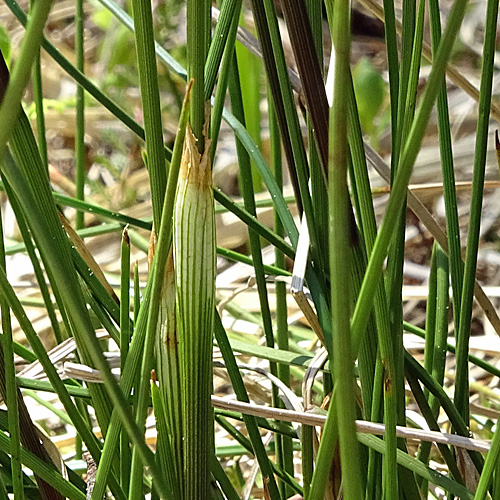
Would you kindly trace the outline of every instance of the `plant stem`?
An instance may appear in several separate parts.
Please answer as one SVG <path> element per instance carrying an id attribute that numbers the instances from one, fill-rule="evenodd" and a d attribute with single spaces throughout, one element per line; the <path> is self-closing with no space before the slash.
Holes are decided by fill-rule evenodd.
<path id="1" fill-rule="evenodd" d="M 75 143 L 75 174 L 76 196 L 78 200 L 84 201 L 85 175 L 85 111 L 84 90 L 81 85 L 77 85 L 76 94 L 76 120 Z M 84 75 L 84 65 L 85 61 L 84 52 L 84 21 L 83 0 L 76 0 L 75 31 L 76 68 Z M 75 225 L 76 229 L 82 229 L 84 226 L 84 212 L 77 210 Z"/>
<path id="2" fill-rule="evenodd" d="M 187 69 L 188 79 L 193 79 L 194 81 L 190 106 L 190 123 L 194 135 L 198 140 L 197 146 L 200 153 L 204 151 L 204 145 L 203 128 L 205 121 L 205 95 L 204 82 L 205 64 L 208 52 L 210 36 L 211 17 L 210 13 L 211 9 L 211 2 L 206 0 L 187 0 Z"/>
<path id="3" fill-rule="evenodd" d="M 349 500 L 361 499 L 362 489 L 360 462 L 358 444 L 355 438 L 355 421 L 356 415 L 354 389 L 353 362 L 350 329 L 350 292 L 349 288 L 350 274 L 350 243 L 349 192 L 347 184 L 348 159 L 347 132 L 347 104 L 342 92 L 349 84 L 350 26 L 350 10 L 348 1 L 336 1 L 332 36 L 335 53 L 335 77 L 333 103 L 330 116 L 329 173 L 329 185 L 328 189 L 330 232 L 330 263 L 332 290 L 331 295 L 332 306 L 334 382 L 337 393 L 336 404 L 330 406 L 329 413 L 336 410 L 337 414 L 344 499 Z M 314 496 L 311 490 L 311 499 L 320 498 Z"/>

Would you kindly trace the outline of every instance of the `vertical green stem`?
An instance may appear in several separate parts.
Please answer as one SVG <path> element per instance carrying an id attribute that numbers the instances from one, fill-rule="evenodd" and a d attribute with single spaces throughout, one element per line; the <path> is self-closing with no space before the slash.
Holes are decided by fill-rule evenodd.
<path id="1" fill-rule="evenodd" d="M 428 292 L 426 304 L 425 338 L 424 361 L 424 367 L 430 374 L 432 371 L 435 345 L 436 323 L 437 293 L 437 267 L 436 263 L 438 244 L 434 242 L 431 259 L 431 263 L 428 284 Z M 421 442 L 417 456 L 423 463 L 427 464 L 431 448 L 430 443 Z M 421 491 L 427 490 L 428 486 L 425 479 L 419 477 L 418 481 Z M 429 391 L 425 388 L 424 394 L 427 399 L 429 398 Z"/>
<path id="2" fill-rule="evenodd" d="M 492 496 L 493 498 L 497 498 L 500 494 L 500 462 L 497 461 L 496 467 L 494 472 L 492 488 Z"/>
<path id="3" fill-rule="evenodd" d="M 218 72 L 221 79 L 225 74 L 221 66 L 221 62 L 225 48 L 234 46 L 234 37 L 230 34 L 233 29 L 232 25 L 239 20 L 242 4 L 242 0 L 225 0 L 217 3 L 220 9 L 220 13 L 209 48 L 205 69 L 205 99 L 209 100 L 212 95 Z"/>
<path id="4" fill-rule="evenodd" d="M 130 268 L 130 242 L 127 227 L 125 227 L 122 234 L 121 253 L 120 297 L 120 361 L 121 369 L 123 369 L 125 364 L 128 352 L 130 339 Z"/>
<path id="5" fill-rule="evenodd" d="M 330 263 L 332 290 L 332 306 L 334 382 L 337 392 L 336 405 L 331 405 L 329 412 L 337 411 L 339 438 L 344 498 L 348 500 L 361 498 L 362 487 L 359 450 L 356 437 L 355 422 L 356 415 L 354 387 L 353 361 L 350 328 L 350 298 L 349 294 L 350 270 L 350 261 L 349 192 L 347 184 L 348 157 L 347 134 L 347 104 L 342 92 L 349 84 L 350 28 L 350 7 L 348 1 L 336 1 L 332 35 L 334 49 L 336 53 L 334 95 L 330 118 L 329 177 L 328 197 L 329 201 L 330 237 Z"/>
<path id="6" fill-rule="evenodd" d="M 17 200 L 9 184 L 4 179 L 4 186 L 16 218 L 17 223 L 25 244 L 27 253 L 32 263 L 34 271 L 38 284 L 52 328 L 56 342 L 59 343 L 64 340 L 63 332 L 59 325 L 59 321 L 56 315 L 55 309 L 41 264 L 38 258 L 35 247 L 24 216 Z M 66 316 L 60 307 L 59 312 L 63 317 L 63 323 Z M 57 303 L 57 297 L 55 289 L 54 292 L 55 298 Z"/>
<path id="7" fill-rule="evenodd" d="M 211 124 L 210 124 L 212 144 L 211 145 L 211 164 L 213 164 L 215 156 L 225 102 L 229 77 L 234 51 L 234 47 L 236 38 L 236 34 L 238 26 L 239 14 L 241 10 L 241 0 L 233 13 L 233 17 L 227 34 L 227 38 L 220 64 L 220 72 L 217 84 L 216 94 L 213 103 L 211 115 Z M 229 4 L 229 0 L 227 0 L 224 4 L 221 14 L 226 12 L 225 6 Z M 215 37 L 210 48 L 216 43 Z M 209 59 L 207 66 L 211 61 Z"/>
<path id="8" fill-rule="evenodd" d="M 140 309 L 141 303 L 140 280 L 138 266 L 138 261 L 136 261 L 134 265 L 133 275 L 134 295 L 133 305 L 134 321 L 136 325 Z"/>
<path id="9" fill-rule="evenodd" d="M 426 359 L 429 358 L 424 366 L 432 375 L 437 384 L 443 385 L 444 379 L 446 356 L 448 328 L 449 306 L 449 262 L 448 257 L 436 242 L 434 245 L 433 257 L 435 254 L 435 282 L 436 289 L 435 298 L 435 307 L 433 307 L 435 316 L 434 324 L 426 325 Z M 439 411 L 439 400 L 430 393 L 428 400 L 433 418 L 437 419 Z M 431 448 L 430 443 L 422 443 L 419 452 L 419 459 L 425 463 L 427 463 Z M 429 484 L 424 480 L 421 487 L 422 492 L 425 496 Z M 434 332 L 431 333 L 432 341 L 428 343 L 427 340 L 430 328 L 434 328 Z M 429 347 L 429 355 L 427 352 Z"/>
<path id="10" fill-rule="evenodd" d="M 240 74 L 246 76 L 240 80 L 245 117 L 246 129 L 258 148 L 262 150 L 261 129 L 261 114 L 260 110 L 261 92 L 262 61 L 245 47 L 240 44 L 235 46 Z M 262 189 L 262 180 L 253 161 L 251 161 L 252 167 L 252 179 L 254 191 L 259 193 Z"/>
<path id="11" fill-rule="evenodd" d="M 287 297 L 286 284 L 282 282 L 276 282 L 276 336 L 278 349 L 289 350 L 288 328 Z M 283 184 L 283 178 L 281 150 L 279 131 L 271 99 L 269 98 L 269 120 L 271 155 L 270 165 L 274 173 L 278 185 L 282 190 Z M 276 452 L 280 459 L 279 464 L 283 469 L 293 475 L 293 457 L 292 440 L 286 437 L 282 437 L 276 434 Z M 288 386 L 290 386 L 290 370 L 289 366 L 281 363 L 278 366 L 278 377 Z M 282 237 L 284 234 L 284 229 L 279 216 L 275 210 L 274 219 L 274 228 L 276 233 Z M 285 257 L 284 253 L 275 248 L 275 264 L 280 267 L 285 268 Z M 286 488 L 282 481 L 282 497 L 287 498 L 293 494 L 290 488 Z"/>
<path id="12" fill-rule="evenodd" d="M 121 370 L 123 372 L 128 352 L 130 339 L 130 318 L 129 314 L 130 304 L 130 242 L 128 234 L 127 227 L 125 227 L 122 234 L 121 255 L 121 262 L 120 305 L 120 360 Z M 120 440 L 120 480 L 123 491 L 129 492 L 131 456 L 130 450 L 129 439 L 125 431 L 122 429 Z"/>
<path id="13" fill-rule="evenodd" d="M 424 24 L 425 2 L 420 0 L 417 19 L 415 16 L 415 0 L 404 0 L 403 5 L 403 21 L 402 54 L 399 80 L 397 137 L 393 144 L 391 179 L 393 182 L 397 170 L 402 147 L 405 143 L 414 117 L 417 93 L 417 88 L 420 66 Z M 404 252 L 404 246 L 406 222 L 406 201 L 402 207 L 396 236 L 393 240 L 388 259 L 387 272 L 387 292 L 389 303 L 389 311 L 391 326 L 391 334 L 394 339 L 395 378 L 394 383 L 397 401 L 398 425 L 404 425 L 406 421 L 405 414 L 403 338 L 402 323 L 403 319 L 402 296 Z M 406 494 L 411 490 L 416 492 L 417 488 L 413 475 L 408 469 L 400 468 L 399 473 L 401 485 Z M 391 470 L 385 470 L 384 475 L 390 482 L 394 475 Z M 395 487 L 392 492 L 392 498 L 396 499 L 400 496 L 398 491 Z M 405 451 L 407 445 L 401 439 L 398 446 Z"/>
<path id="14" fill-rule="evenodd" d="M 204 152 L 204 138 L 202 133 L 205 120 L 205 103 L 204 80 L 205 64 L 208 52 L 208 42 L 210 38 L 211 16 L 210 17 L 211 2 L 207 0 L 187 0 L 187 64 L 188 80 L 194 79 L 191 102 L 190 113 L 190 123 L 194 136 L 198 138 L 198 148 L 200 152 Z"/>
<path id="15" fill-rule="evenodd" d="M 451 276 L 452 296 L 455 331 L 459 332 L 459 323 L 464 269 L 462 261 L 459 222 L 458 218 L 457 197 L 455 186 L 455 181 L 453 155 L 451 140 L 450 122 L 445 78 L 443 77 L 437 99 L 438 129 L 443 181 L 444 198 L 446 215 L 446 226 L 448 241 Z M 434 56 L 441 40 L 441 15 L 438 0 L 429 0 L 429 12 L 431 31 L 432 52 Z"/>
<path id="16" fill-rule="evenodd" d="M 151 194 L 153 209 L 153 217 L 154 227 L 158 230 L 160 223 L 167 177 L 163 139 L 163 133 L 159 89 L 158 82 L 151 1 L 146 0 L 132 0 L 133 9 L 137 58 L 144 118 L 144 126 L 147 157 L 147 165 L 150 177 Z"/>
<path id="17" fill-rule="evenodd" d="M 391 131 L 392 143 L 394 145 L 397 134 L 398 100 L 399 78 L 398 48 L 397 43 L 394 4 L 393 0 L 383 0 L 384 14 L 384 23 L 389 75 L 389 81 L 391 108 Z"/>
<path id="18" fill-rule="evenodd" d="M 425 339 L 424 364 L 425 369 L 430 373 L 432 372 L 434 355 L 435 341 L 436 318 L 437 296 L 437 267 L 436 262 L 438 245 L 435 241 L 433 248 L 431 259 L 431 264 L 428 285 L 428 293 L 426 305 L 426 320 L 425 325 L 426 335 Z M 426 389 L 425 393 L 427 397 L 429 392 Z"/>
<path id="19" fill-rule="evenodd" d="M 75 143 L 75 175 L 76 199 L 84 201 L 85 176 L 85 114 L 84 91 L 83 87 L 78 84 L 76 91 L 76 120 Z M 85 60 L 84 53 L 84 21 L 83 0 L 76 0 L 75 29 L 75 39 L 76 67 L 84 75 L 84 64 Z M 76 229 L 82 229 L 84 226 L 84 211 L 77 211 L 76 216 L 75 225 Z"/>
<path id="20" fill-rule="evenodd" d="M 48 157 L 44 111 L 43 106 L 43 94 L 41 70 L 41 66 L 40 49 L 35 59 L 32 78 L 33 94 L 36 110 L 36 119 L 38 146 L 40 151 L 40 155 L 45 166 L 48 168 Z"/>

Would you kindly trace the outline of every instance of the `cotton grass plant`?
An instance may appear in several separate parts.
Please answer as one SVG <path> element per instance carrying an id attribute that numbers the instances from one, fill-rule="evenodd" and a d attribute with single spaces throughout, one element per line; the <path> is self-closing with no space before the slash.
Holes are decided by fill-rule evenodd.
<path id="1" fill-rule="evenodd" d="M 455 70 L 452 59 L 468 1 L 456 0 L 445 18 L 439 1 L 403 2 L 401 16 L 390 0 L 360 2 L 384 23 L 390 122 L 390 166 L 368 145 L 362 132 L 351 70 L 351 4 L 343 0 L 288 0 L 281 6 L 294 58 L 293 69 L 287 59 L 275 5 L 271 0 L 225 0 L 216 6 L 207 0 L 186 0 L 187 60 L 178 62 L 154 38 L 154 13 L 150 1 L 134 0 L 125 6 L 112 0 L 76 4 L 75 66 L 43 34 L 52 2 L 34 1 L 28 15 L 15 0 L 4 2 L 26 29 L 19 51 L 9 70 L 1 57 L 0 147 L 2 185 L 16 218 L 23 245 L 14 249 L 29 255 L 56 344 L 71 343 L 78 362 L 94 370 L 95 380 L 75 375 L 63 382 L 6 274 L 8 243 L 0 245 L 0 307 L 2 319 L 0 393 L 6 407 L 0 414 L 0 498 L 141 499 L 266 498 L 344 499 L 497 498 L 500 488 L 498 428 L 495 421 L 472 421 L 469 406 L 469 362 L 499 377 L 495 363 L 472 355 L 469 348 L 474 295 L 498 335 L 500 320 L 476 278 L 490 116 L 499 117 L 492 96 L 498 1 L 487 0 L 479 92 Z M 150 184 L 152 219 L 141 219 L 85 201 L 84 139 L 86 110 L 101 105 L 143 142 Z M 134 37 L 143 126 L 106 95 L 84 72 L 86 12 L 104 8 Z M 77 118 L 75 139 L 76 197 L 65 197 L 52 188 L 48 176 L 40 47 L 77 83 Z M 470 217 L 464 262 L 462 258 L 446 74 L 478 101 Z M 411 208 L 435 239 L 429 277 L 425 330 L 404 320 L 402 295 L 407 206 Z M 28 390 L 53 392 L 64 410 L 49 406 L 77 432 L 76 457 L 87 452 L 89 469 L 75 470 L 61 459 L 55 463 L 46 441 L 40 441 L 25 401 Z M 442 228 L 408 185 L 433 109 L 436 109 L 446 217 Z M 242 310 L 232 298 L 216 303 L 216 254 L 250 265 L 259 306 L 256 311 Z M 123 230 L 119 299 L 80 237 Z M 212 166 L 217 158 L 223 120 L 235 136 L 241 204 L 212 185 Z M 230 212 L 247 226 L 249 255 L 216 245 L 215 213 Z M 172 127 L 176 132 L 172 150 L 166 146 L 163 77 L 165 71 L 184 93 L 182 108 Z M 391 185 L 382 221 L 377 222 L 369 176 L 372 167 Z M 149 253 L 149 275 L 141 295 L 137 272 L 130 295 L 131 250 L 134 246 Z M 116 380 L 95 329 L 104 330 L 120 349 L 120 378 Z M 16 377 L 14 354 L 42 366 L 46 381 Z M 323 29 L 329 25 L 331 38 L 332 105 L 325 89 Z M 257 404 L 249 373 L 256 370 L 270 381 L 269 405 Z M 260 343 L 227 327 L 229 315 L 259 325 Z M 37 125 L 37 140 L 21 101 L 32 74 Z M 425 338 L 423 362 L 404 347 L 404 330 Z M 290 325 L 287 296 L 290 290 L 311 328 Z M 456 356 L 453 392 L 444 389 L 446 349 Z M 230 382 L 231 398 L 214 397 L 214 368 Z M 431 430 L 414 429 L 406 408 L 411 402 Z M 248 9 L 252 12 L 256 39 L 237 26 Z M 272 207 L 274 222 L 269 228 L 256 217 L 259 205 Z M 493 431 L 491 447 L 471 439 L 471 421 L 482 437 Z M 146 420 L 153 413 L 157 439 L 147 443 Z M 13 342 L 12 322 L 23 330 L 27 346 Z M 102 224 L 84 230 L 86 212 L 97 214 Z M 74 230 L 64 217 L 65 206 L 77 208 Z M 263 140 L 265 128 L 269 133 L 269 154 L 264 156 L 256 144 Z M 419 89 L 425 54 L 430 69 L 423 90 Z M 455 347 L 447 343 L 451 301 Z M 274 248 L 274 262 L 264 264 L 263 251 L 268 244 Z M 284 198 L 284 171 L 293 191 L 292 199 Z M 223 431 L 232 444 L 223 448 L 215 439 Z M 245 365 L 240 354 L 258 359 L 258 367 Z M 430 49 L 424 22 L 426 8 L 430 17 Z M 240 472 L 251 458 L 254 464 L 251 475 Z M 256 199 L 261 186 L 268 195 L 262 204 Z M 307 340 L 315 351 L 305 351 L 300 340 Z M 136 230 L 149 231 L 149 244 Z M 248 50 L 263 63 L 249 62 Z M 267 110 L 262 121 L 254 106 Z M 417 438 L 418 450 L 405 438 Z M 213 363 L 214 346 L 221 357 Z M 451 427 L 440 425 L 444 414 Z"/>

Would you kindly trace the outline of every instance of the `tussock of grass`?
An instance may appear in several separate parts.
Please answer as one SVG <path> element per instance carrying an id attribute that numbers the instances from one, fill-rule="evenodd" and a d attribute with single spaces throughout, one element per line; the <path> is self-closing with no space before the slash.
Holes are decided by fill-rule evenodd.
<path id="1" fill-rule="evenodd" d="M 0 9 L 7 28 L 0 49 L 13 60 L 0 64 L 0 118 L 1 186 L 9 203 L 2 206 L 0 257 L 0 395 L 6 406 L 0 417 L 0 498 L 84 498 L 151 499 L 332 498 L 497 498 L 499 493 L 496 375 L 500 325 L 491 276 L 498 272 L 496 188 L 499 166 L 494 157 L 493 126 L 499 115 L 493 89 L 498 1 L 484 0 L 485 16 L 467 9 L 467 0 L 455 0 L 441 26 L 444 3 L 429 1 L 430 30 L 425 27 L 425 3 L 362 0 L 366 15 L 380 18 L 376 34 L 361 39 L 352 32 L 349 2 L 289 0 L 278 8 L 272 0 L 225 0 L 214 7 L 210 0 L 167 1 L 154 5 L 138 0 L 125 7 L 113 0 L 62 5 L 40 0 L 30 6 L 6 0 Z M 458 42 L 470 32 L 484 34 L 471 53 Z M 14 256 L 33 266 L 30 285 L 14 266 Z M 425 300 L 407 300 L 416 284 L 426 292 Z M 76 98 L 62 99 L 62 90 L 76 82 Z M 221 166 L 227 149 L 235 174 Z M 47 436 L 38 440 L 33 422 L 41 423 Z M 212 178 L 224 178 L 225 192 L 212 185 Z M 174 31 L 188 43 L 168 41 Z M 33 93 L 24 93 L 32 75 Z M 42 408 L 53 416 L 37 417 Z"/>

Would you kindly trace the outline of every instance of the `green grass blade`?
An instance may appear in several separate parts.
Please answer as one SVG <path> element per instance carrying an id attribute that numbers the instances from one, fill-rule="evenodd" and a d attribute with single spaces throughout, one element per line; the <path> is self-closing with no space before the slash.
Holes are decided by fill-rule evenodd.
<path id="1" fill-rule="evenodd" d="M 434 335 L 432 354 L 432 363 L 428 363 L 432 366 L 432 375 L 434 379 L 438 384 L 443 385 L 444 381 L 447 343 L 449 306 L 450 301 L 449 294 L 449 262 L 447 256 L 439 246 L 436 246 L 437 285 L 436 308 L 435 337 Z M 437 419 L 439 408 L 439 401 L 433 396 L 429 396 L 429 404 L 433 417 Z"/>
<path id="2" fill-rule="evenodd" d="M 432 374 L 435 349 L 436 324 L 437 294 L 437 264 L 436 264 L 438 248 L 436 241 L 433 246 L 428 284 L 428 292 L 426 304 L 425 337 L 424 360 L 424 368 Z M 428 465 L 428 461 L 431 449 L 430 443 L 421 442 L 417 456 L 424 464 Z M 427 492 L 428 486 L 421 477 L 420 489 Z M 428 400 L 429 396 L 427 389 L 424 395 Z"/>
<path id="3" fill-rule="evenodd" d="M 233 58 L 239 18 L 235 15 L 231 20 L 230 26 L 226 36 L 227 38 L 222 56 L 217 67 L 219 75 L 216 92 L 212 101 L 211 124 L 210 122 L 212 144 L 211 147 L 211 163 L 214 164 L 219 137 L 222 119 L 222 115 L 226 101 L 229 76 Z M 215 62 L 211 62 L 217 55 L 213 54 L 213 47 L 216 46 L 216 50 L 222 48 L 214 35 L 207 61 L 207 73 L 215 72 Z M 206 96 L 208 100 L 211 96 L 207 94 L 208 87 L 212 85 L 212 81 L 206 81 Z M 227 15 L 227 11 L 224 16 L 217 25 L 228 22 Z M 232 2 L 224 2 L 223 10 Z M 241 12 L 241 4 L 238 11 Z M 209 74 L 207 78 L 212 78 Z M 222 11 L 220 17 L 223 17 Z"/>
<path id="4" fill-rule="evenodd" d="M 56 341 L 59 343 L 63 340 L 63 333 L 56 315 L 55 310 L 45 278 L 40 263 L 36 254 L 32 238 L 17 199 L 7 183 L 5 186 L 8 194 L 10 203 L 15 214 L 17 223 L 24 242 L 24 246 L 30 258 L 40 290 L 47 312 Z"/>
<path id="5" fill-rule="evenodd" d="M 11 156 L 6 157 L 3 166 L 3 173 L 10 182 L 25 211 L 31 213 L 30 226 L 46 267 L 50 272 L 59 288 L 64 290 L 63 303 L 71 319 L 74 333 L 85 363 L 100 370 L 105 381 L 105 385 L 133 441 L 140 447 L 143 457 L 151 467 L 154 476 L 161 477 L 155 465 L 153 456 L 130 417 L 131 413 L 103 354 L 92 327 L 71 259 L 68 240 L 62 229 L 54 202 L 50 190 L 47 173 L 41 162 L 37 163 L 37 154 L 26 156 L 27 152 L 26 144 L 30 144 L 34 139 L 24 114 L 20 113 L 19 120 L 13 128 L 13 133 L 18 135 L 17 142 L 23 146 L 14 151 L 20 161 L 16 164 Z M 96 409 L 100 414 L 103 431 L 107 426 L 107 419 L 111 409 L 110 399 L 105 395 L 104 387 L 91 384 Z"/>
<path id="6" fill-rule="evenodd" d="M 444 72 L 449 55 L 464 14 L 467 0 L 457 0 L 449 14 L 447 28 L 443 37 L 425 90 L 420 103 L 402 155 L 387 207 L 387 214 L 399 213 L 406 196 L 406 190 L 414 162 L 423 137 L 425 130 Z M 394 225 L 392 219 L 384 218 L 371 255 L 369 261 L 363 284 L 351 322 L 354 341 L 354 345 L 357 345 L 365 329 L 369 316 L 375 291 L 373 284 L 377 282 L 381 275 L 383 262 L 394 231 Z"/>
<path id="7" fill-rule="evenodd" d="M 22 463 L 48 484 L 52 486 L 54 490 L 60 493 L 60 498 L 68 497 L 71 500 L 85 500 L 85 494 L 70 482 L 65 479 L 56 469 L 54 465 L 46 463 L 23 447 L 21 449 L 21 459 Z M 0 449 L 6 451 L 10 449 L 10 439 L 2 433 L 0 433 Z"/>
<path id="8" fill-rule="evenodd" d="M 45 24 L 52 4 L 52 0 L 42 0 L 34 3 L 21 45 L 19 54 L 11 74 L 9 83 L 6 89 L 3 85 L 0 93 L 3 98 L 0 108 L 0 118 L 2 124 L 14 123 L 18 113 L 23 94 L 30 77 L 31 70 L 35 57 L 39 50 Z M 0 154 L 3 154 L 12 129 L 6 126 L 1 128 L 0 135 Z M 4 72 L 2 75 L 4 85 L 7 79 Z"/>
<path id="9" fill-rule="evenodd" d="M 144 129 L 132 118 L 111 99 L 104 94 L 87 78 L 58 51 L 54 45 L 50 43 L 47 39 L 43 38 L 41 45 L 44 49 L 57 63 L 62 69 L 66 72 L 92 96 L 121 121 L 133 132 L 143 140 L 145 137 Z M 15 0 L 6 0 L 6 4 L 23 26 L 27 25 L 27 17 L 26 15 Z M 166 159 L 169 159 L 171 152 L 166 147 L 165 152 Z M 162 51 L 165 58 L 166 51 Z M 130 20 L 129 15 L 126 20 Z M 160 48 L 156 47 L 157 51 Z"/>
<path id="10" fill-rule="evenodd" d="M 224 469 L 219 462 L 214 454 L 211 454 L 211 461 L 210 468 L 212 473 L 215 479 L 219 484 L 227 500 L 240 500 L 240 497 L 236 491 L 233 485 L 226 474 Z"/>
<path id="11" fill-rule="evenodd" d="M 148 170 L 150 177 L 150 182 L 154 225 L 159 228 L 167 179 L 163 140 L 163 130 L 160 106 L 160 101 L 154 40 L 152 11 L 151 2 L 144 0 L 133 0 L 132 4 L 134 16 L 134 31 L 144 120 L 145 141 L 147 156 Z"/>
<path id="12" fill-rule="evenodd" d="M 456 353 L 457 363 L 454 402 L 466 422 L 469 418 L 468 359 L 467 354 L 471 320 L 479 238 L 480 222 L 482 210 L 483 190 L 485 171 L 491 98 L 492 94 L 492 82 L 494 67 L 494 60 L 498 11 L 498 2 L 488 0 L 487 8 L 481 77 L 481 83 L 475 147 L 471 205 L 470 207 L 471 213 L 466 251 L 463 288 L 462 293 L 459 327 L 457 335 L 457 349 Z"/>
<path id="13" fill-rule="evenodd" d="M 279 350 L 289 350 L 288 325 L 287 291 L 285 283 L 276 282 L 276 342 Z M 270 163 L 271 169 L 274 173 L 278 185 L 282 190 L 283 184 L 283 179 L 281 147 L 278 125 L 274 113 L 274 108 L 270 99 L 269 100 L 270 154 Z M 294 471 L 293 458 L 293 443 L 289 438 L 282 437 L 277 434 L 275 438 L 278 462 L 283 469 L 292 475 Z M 291 382 L 290 375 L 290 369 L 282 365 L 277 365 L 278 377 L 289 387 Z M 275 209 L 274 214 L 275 231 L 278 235 L 284 235 L 284 230 L 280 219 Z M 285 255 L 277 249 L 275 249 L 275 262 L 277 266 L 285 268 Z M 293 493 L 282 484 L 282 496 L 286 498 Z M 304 481 L 304 488 L 308 482 L 307 471 L 306 466 L 306 475 Z"/>
<path id="14" fill-rule="evenodd" d="M 227 335 L 218 314 L 216 313 L 214 323 L 214 332 L 217 343 L 220 349 L 236 395 L 239 401 L 249 402 L 248 395 L 235 360 L 234 354 L 228 340 Z M 244 415 L 243 417 L 255 456 L 259 464 L 263 478 L 267 483 L 268 488 L 271 499 L 281 499 L 273 473 L 272 463 L 269 459 L 265 450 L 255 418 Z"/>
<path id="15" fill-rule="evenodd" d="M 11 444 L 10 454 L 11 458 L 11 473 L 13 493 L 15 498 L 24 499 L 21 457 L 19 410 L 18 405 L 18 393 L 15 376 L 15 369 L 11 317 L 9 307 L 2 293 L 0 296 L 0 307 L 2 330 L 1 340 L 2 350 L 0 354 L 3 358 L 2 363 L 4 367 L 5 371 L 1 378 L 5 378 L 5 402 L 7 406 L 8 422 L 8 427 Z M 6 266 L 3 227 L 0 217 L 0 265 L 5 273 L 6 271 Z"/>
<path id="16" fill-rule="evenodd" d="M 262 79 L 263 76 L 261 59 L 239 43 L 235 46 L 236 52 L 236 57 L 240 75 L 245 75 L 245 77 L 240 79 L 241 93 L 245 119 L 245 125 L 248 132 L 259 149 L 262 150 L 261 129 L 261 122 L 263 117 L 260 110 Z M 252 179 L 254 192 L 258 192 L 262 191 L 262 181 L 254 164 L 252 164 Z"/>
<path id="17" fill-rule="evenodd" d="M 427 479 L 434 484 L 439 486 L 464 500 L 472 500 L 473 496 L 471 492 L 461 485 L 434 470 L 427 467 L 419 461 L 398 449 L 397 455 L 399 464 L 419 475 Z M 383 441 L 378 437 L 366 434 L 358 434 L 358 440 L 367 446 L 371 447 L 381 453 L 385 453 L 385 447 Z"/>
<path id="18" fill-rule="evenodd" d="M 497 428 L 494 435 L 485 461 L 483 470 L 479 480 L 474 498 L 474 500 L 483 500 L 487 497 L 492 479 L 493 473 L 498 474 L 498 458 L 500 454 L 500 433 Z"/>
<path id="19" fill-rule="evenodd" d="M 41 66 L 40 49 L 38 49 L 35 59 L 32 77 L 33 95 L 33 99 L 35 103 L 36 115 L 37 139 L 43 163 L 48 169 L 48 158 L 46 134 L 45 120 L 43 106 L 43 99 L 42 76 Z"/>
<path id="20" fill-rule="evenodd" d="M 125 227 L 122 234 L 121 251 L 120 295 L 120 365 L 121 371 L 123 371 L 128 353 L 131 333 L 130 316 L 130 240 L 128 234 L 127 227 Z M 129 492 L 131 464 L 131 455 L 129 439 L 126 433 L 122 431 L 120 442 L 120 483 L 124 491 Z"/>
<path id="21" fill-rule="evenodd" d="M 178 469 L 171 444 L 169 439 L 170 435 L 166 418 L 167 412 L 159 389 L 155 382 L 153 382 L 151 388 L 152 403 L 157 425 L 158 438 L 157 439 L 157 458 L 158 464 L 165 472 L 169 488 L 168 494 L 165 492 L 166 497 L 173 500 L 182 498 L 180 489 L 181 483 L 178 473 Z"/>
<path id="22" fill-rule="evenodd" d="M 199 140 L 198 147 L 201 154 L 204 150 L 204 144 L 203 129 L 205 121 L 205 99 L 204 76 L 206 62 L 211 34 L 210 30 L 211 24 L 211 3 L 206 0 L 187 0 L 187 70 L 189 80 L 194 79 L 192 94 L 190 105 L 190 122 L 194 136 Z"/>
<path id="23" fill-rule="evenodd" d="M 463 279 L 463 266 L 461 252 L 460 234 L 457 203 L 452 145 L 451 140 L 450 121 L 445 78 L 443 77 L 441 88 L 437 96 L 438 130 L 442 169 L 447 232 L 451 273 L 451 284 L 453 292 L 453 304 L 455 332 L 459 330 L 459 324 Z M 438 0 L 429 0 L 429 13 L 433 54 L 435 54 L 441 38 L 441 21 Z"/>
<path id="24" fill-rule="evenodd" d="M 208 53 L 205 68 L 205 88 L 204 92 L 205 96 L 205 100 L 209 100 L 212 94 L 223 55 L 226 47 L 230 47 L 234 43 L 234 39 L 230 34 L 233 30 L 232 26 L 235 21 L 237 25 L 241 10 L 242 0 L 226 0 L 222 5 Z M 220 78 L 224 78 L 224 74 L 222 71 Z"/>
<path id="25" fill-rule="evenodd" d="M 76 198 L 83 201 L 84 199 L 85 177 L 85 111 L 84 90 L 82 86 L 78 84 L 76 92 L 76 121 L 75 144 L 75 176 Z M 83 0 L 76 0 L 75 31 L 75 41 L 76 67 L 84 75 L 85 54 L 84 53 L 84 21 Z M 76 213 L 75 228 L 80 229 L 84 227 L 84 213 L 79 211 Z"/>
<path id="26" fill-rule="evenodd" d="M 391 107 L 391 130 L 392 144 L 394 146 L 397 135 L 398 102 L 399 82 L 399 73 L 398 46 L 396 34 L 396 27 L 394 2 L 390 0 L 383 0 L 384 24 L 384 30 L 386 45 L 389 76 L 389 87 Z"/>
<path id="27" fill-rule="evenodd" d="M 347 104 L 342 95 L 342 89 L 349 85 L 350 27 L 348 2 L 340 2 L 336 6 L 332 30 L 332 37 L 335 53 L 335 77 L 333 103 L 330 116 L 330 130 L 328 176 L 329 180 L 328 192 L 330 229 L 329 234 L 331 280 L 335 283 L 344 283 L 348 286 L 350 275 L 350 246 L 349 192 L 347 184 L 348 157 L 347 140 Z M 330 406 L 329 414 L 336 410 L 337 414 L 340 454 L 342 465 L 342 482 L 345 500 L 361 498 L 362 486 L 359 451 L 357 443 L 353 440 L 356 416 L 353 373 L 353 359 L 350 330 L 350 290 L 339 286 L 332 286 L 331 297 L 332 308 L 334 380 L 337 396 L 335 403 Z M 310 498 L 314 500 L 323 496 L 323 491 L 315 487 L 315 479 L 321 466 L 321 443 L 311 489 Z"/>

